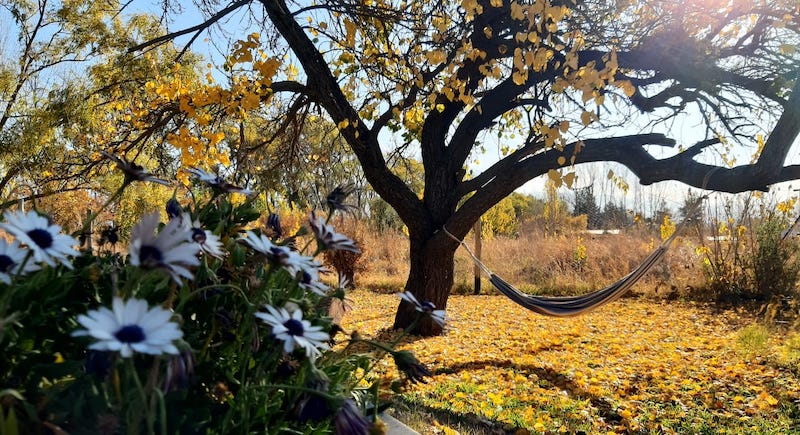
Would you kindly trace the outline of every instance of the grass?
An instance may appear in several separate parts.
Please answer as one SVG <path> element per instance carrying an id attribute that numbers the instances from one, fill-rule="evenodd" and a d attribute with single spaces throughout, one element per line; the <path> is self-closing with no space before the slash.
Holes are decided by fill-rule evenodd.
<path id="1" fill-rule="evenodd" d="M 527 312 L 499 296 L 452 296 L 449 302 L 447 330 L 444 336 L 411 340 L 403 344 L 435 373 L 428 383 L 409 387 L 401 396 L 396 415 L 423 434 L 449 433 L 796 433 L 800 432 L 800 385 L 795 364 L 785 364 L 798 353 L 796 341 L 784 345 L 753 325 L 755 316 L 742 309 L 720 310 L 708 305 L 678 301 L 664 302 L 640 299 L 625 299 L 583 316 L 567 319 L 546 318 Z M 360 290 L 351 294 L 353 309 L 345 318 L 344 328 L 366 336 L 387 335 L 398 300 L 397 296 Z"/>
<path id="2" fill-rule="evenodd" d="M 532 230 L 517 238 L 499 237 L 483 240 L 482 259 L 491 270 L 522 291 L 533 294 L 564 295 L 599 289 L 623 277 L 639 264 L 660 242 L 658 236 L 642 228 L 616 236 L 587 236 L 577 233 L 551 237 L 546 237 Z M 381 293 L 395 293 L 403 289 L 409 271 L 408 244 L 407 237 L 400 233 L 389 231 L 379 234 L 353 223 L 355 229 L 345 233 L 354 235 L 365 252 L 360 261 L 361 270 L 356 276 L 357 286 Z M 663 264 L 659 264 L 634 288 L 635 292 L 661 298 L 675 292 L 684 293 L 687 288 L 702 286 L 704 280 L 700 266 L 701 260 L 693 250 L 698 241 L 691 238 L 683 238 L 672 245 Z M 455 256 L 454 294 L 473 294 L 474 264 L 463 249 L 459 249 Z M 586 260 L 578 266 L 573 260 L 578 242 L 585 247 Z M 482 293 L 491 293 L 491 286 L 484 277 L 482 281 Z M 466 239 L 471 245 L 473 241 L 471 234 Z M 541 247 L 546 245 L 544 252 Z"/>

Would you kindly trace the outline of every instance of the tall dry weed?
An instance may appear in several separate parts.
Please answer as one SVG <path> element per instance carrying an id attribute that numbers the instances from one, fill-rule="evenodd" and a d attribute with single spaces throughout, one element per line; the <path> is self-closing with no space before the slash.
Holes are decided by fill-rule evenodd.
<path id="1" fill-rule="evenodd" d="M 523 291 L 536 294 L 561 295 L 579 294 L 605 287 L 626 275 L 642 261 L 660 242 L 657 228 L 642 227 L 631 227 L 617 235 L 593 235 L 574 230 L 558 236 L 547 236 L 544 231 L 535 230 L 523 232 L 517 238 L 498 236 L 482 241 L 482 260 L 492 271 Z M 396 292 L 402 290 L 408 274 L 408 241 L 405 233 L 389 230 L 378 233 L 365 227 L 360 242 L 368 254 L 362 257 L 363 269 L 357 277 L 359 287 L 381 292 Z M 678 296 L 702 282 L 702 271 L 695 267 L 694 240 L 688 235 L 674 242 L 665 258 L 634 288 L 634 292 L 656 297 Z M 474 289 L 474 264 L 464 249 L 456 251 L 453 294 L 472 294 Z M 579 240 L 585 248 L 586 257 L 580 268 L 575 267 L 575 255 Z M 493 293 L 493 289 L 486 278 L 482 276 L 481 293 Z M 470 232 L 465 240 L 472 246 L 474 237 Z"/>

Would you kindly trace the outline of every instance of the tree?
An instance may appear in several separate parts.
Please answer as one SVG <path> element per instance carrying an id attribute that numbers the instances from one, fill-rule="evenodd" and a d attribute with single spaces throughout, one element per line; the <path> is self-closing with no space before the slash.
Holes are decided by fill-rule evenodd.
<path id="1" fill-rule="evenodd" d="M 616 204 L 612 202 L 609 202 L 605 204 L 601 219 L 604 229 L 617 229 L 627 227 L 631 224 L 633 220 L 631 214 L 621 205 Z"/>
<path id="2" fill-rule="evenodd" d="M 174 168 L 174 157 L 157 148 L 170 124 L 156 112 L 146 114 L 145 84 L 156 77 L 183 77 L 186 83 L 195 80 L 195 57 L 189 54 L 183 57 L 186 67 L 172 65 L 178 53 L 172 44 L 165 44 L 141 56 L 131 56 L 126 50 L 139 39 L 151 39 L 164 32 L 159 21 L 152 16 L 129 14 L 124 10 L 130 3 L 83 0 L 64 2 L 44 0 L 10 0 L 0 2 L 7 37 L 17 43 L 4 45 L 0 49 L 0 195 L 0 209 L 22 201 L 57 196 L 40 202 L 57 216 L 65 214 L 83 216 L 90 202 L 75 199 L 90 197 L 102 203 L 102 198 L 119 185 L 119 179 L 114 175 L 107 176 L 110 166 L 98 151 L 124 152 L 135 147 L 139 162 L 164 173 Z M 143 127 L 147 134 L 135 134 Z M 69 218 L 70 226 L 76 223 L 74 218 Z M 162 62 L 166 56 L 171 62 Z"/>
<path id="3" fill-rule="evenodd" d="M 232 11 L 247 9 L 266 18 L 265 34 L 275 29 L 263 49 L 284 66 L 273 71 L 275 79 L 262 77 L 247 87 L 249 100 L 258 97 L 261 104 L 282 102 L 291 118 L 302 107 L 320 107 L 330 118 L 357 158 L 372 189 L 394 208 L 409 230 L 411 267 L 405 290 L 444 309 L 453 283 L 453 259 L 457 244 L 442 229 L 462 239 L 482 214 L 530 179 L 546 173 L 555 182 L 573 183 L 572 165 L 610 160 L 628 167 L 643 185 L 673 179 L 697 187 L 729 192 L 767 189 L 770 184 L 800 177 L 800 165 L 785 166 L 786 154 L 800 132 L 800 84 L 796 49 L 800 27 L 796 0 L 718 0 L 699 2 L 596 0 L 464 0 L 460 2 L 378 0 L 370 2 L 261 0 L 240 0 L 225 7 L 203 24 L 156 39 L 153 44 L 184 34 L 197 34 Z M 705 124 L 704 138 L 672 157 L 656 158 L 647 147 L 676 147 L 676 140 L 660 127 L 688 113 L 699 117 Z M 424 189 L 421 197 L 387 165 L 387 156 L 413 149 L 424 166 Z M 757 143 L 758 133 L 768 137 L 754 162 L 737 166 L 711 164 L 700 154 L 715 150 L 730 158 L 738 148 Z M 502 157 L 481 173 L 466 177 L 470 157 L 481 150 L 487 132 L 500 138 Z M 393 326 L 406 328 L 417 315 L 413 306 L 401 302 Z M 419 333 L 435 334 L 441 329 L 433 322 L 422 322 Z M 620 126 L 641 125 L 642 133 L 619 135 Z M 302 69 L 302 74 L 287 75 L 288 66 Z"/>
<path id="4" fill-rule="evenodd" d="M 575 189 L 575 201 L 573 211 L 573 216 L 583 215 L 587 216 L 588 229 L 596 229 L 602 227 L 600 212 L 600 207 L 597 205 L 593 189 L 593 184 L 580 189 Z"/>

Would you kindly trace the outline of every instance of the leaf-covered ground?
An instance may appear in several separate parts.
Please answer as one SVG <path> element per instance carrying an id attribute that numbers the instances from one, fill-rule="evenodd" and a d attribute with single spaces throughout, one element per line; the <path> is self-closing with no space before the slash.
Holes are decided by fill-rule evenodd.
<path id="1" fill-rule="evenodd" d="M 414 386 L 403 394 L 404 400 L 439 415 L 446 414 L 456 420 L 485 423 L 509 431 L 584 433 L 800 433 L 800 383 L 797 374 L 773 364 L 767 355 L 741 352 L 736 333 L 755 319 L 743 310 L 715 310 L 708 306 L 682 302 L 660 302 L 624 299 L 585 315 L 568 319 L 555 319 L 529 313 L 500 296 L 453 296 L 448 303 L 446 335 L 411 341 L 404 345 L 435 373 L 427 384 Z M 399 297 L 357 290 L 350 296 L 354 309 L 345 316 L 345 330 L 358 330 L 364 336 L 387 335 Z M 449 430 L 438 424 L 430 428 L 429 434 Z"/>

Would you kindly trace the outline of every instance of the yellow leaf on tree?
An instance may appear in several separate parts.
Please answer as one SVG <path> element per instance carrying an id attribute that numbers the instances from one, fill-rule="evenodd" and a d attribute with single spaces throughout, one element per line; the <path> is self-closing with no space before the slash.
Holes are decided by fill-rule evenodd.
<path id="1" fill-rule="evenodd" d="M 524 84 L 527 81 L 528 75 L 527 71 L 514 71 L 512 75 L 512 79 L 515 84 L 520 86 Z"/>
<path id="2" fill-rule="evenodd" d="M 626 96 L 631 97 L 635 94 L 635 88 L 631 83 L 631 82 L 627 80 L 622 80 L 624 81 L 617 81 L 616 84 L 618 87 L 622 89 Z"/>
<path id="3" fill-rule="evenodd" d="M 563 156 L 559 156 L 557 160 L 558 164 L 563 166 L 566 162 L 566 158 Z"/>
<path id="4" fill-rule="evenodd" d="M 548 172 L 548 176 L 549 178 L 553 183 L 556 187 L 560 187 L 562 183 L 562 179 L 561 175 L 559 171 L 554 169 L 550 169 Z"/>
<path id="5" fill-rule="evenodd" d="M 439 50 L 432 50 L 434 51 L 429 51 L 425 53 L 425 57 L 430 63 L 434 65 L 443 63 L 446 59 L 446 55 L 443 51 Z"/>
<path id="6" fill-rule="evenodd" d="M 581 120 L 584 126 L 588 126 L 592 122 L 595 115 L 591 112 L 587 111 L 584 111 L 581 115 Z"/>
<path id="7" fill-rule="evenodd" d="M 782 44 L 779 49 L 781 53 L 782 54 L 787 55 L 791 55 L 797 52 L 797 48 L 795 45 L 789 44 Z"/>
<path id="8" fill-rule="evenodd" d="M 241 104 L 241 108 L 246 111 L 252 110 L 258 108 L 260 104 L 260 98 L 257 94 L 249 92 L 242 96 Z"/>
<path id="9" fill-rule="evenodd" d="M 578 57 L 577 53 L 573 52 L 570 52 L 565 55 L 565 65 L 569 67 L 575 71 L 578 67 Z"/>
<path id="10" fill-rule="evenodd" d="M 576 178 L 576 174 L 573 172 L 569 173 L 563 177 L 567 187 L 572 188 L 572 186 Z"/>
<path id="11" fill-rule="evenodd" d="M 344 23 L 346 32 L 345 39 L 346 45 L 351 48 L 355 46 L 356 26 L 351 20 L 345 18 Z"/>

